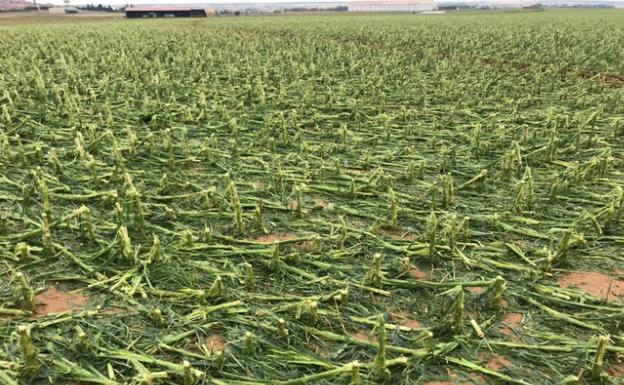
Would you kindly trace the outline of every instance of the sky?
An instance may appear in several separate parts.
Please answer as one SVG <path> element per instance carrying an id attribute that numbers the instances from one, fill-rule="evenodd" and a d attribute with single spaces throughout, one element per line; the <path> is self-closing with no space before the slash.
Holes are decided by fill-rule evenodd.
<path id="1" fill-rule="evenodd" d="M 203 1 L 199 0 L 70 0 L 70 3 L 78 5 L 87 4 L 120 5 L 124 5 L 129 3 L 134 5 L 171 4 L 169 5 L 211 4 L 215 4 L 264 3 L 291 3 L 300 2 L 321 3 L 325 2 L 330 3 L 347 3 L 349 0 L 212 0 L 214 1 L 206 0 Z M 42 3 L 47 2 L 57 5 L 62 5 L 64 0 L 38 0 Z"/>
<path id="2" fill-rule="evenodd" d="M 72 5 L 92 4 L 115 5 L 124 5 L 128 4 L 139 5 L 167 4 L 171 5 L 214 4 L 267 3 L 294 3 L 298 2 L 307 3 L 346 3 L 350 0 L 211 0 L 136 0 L 70 0 Z M 433 0 L 434 2 L 441 1 L 455 1 L 467 3 L 474 2 L 479 2 L 496 3 L 496 0 Z M 63 5 L 63 0 L 38 0 L 42 3 L 47 2 L 58 5 Z M 617 2 L 619 0 L 584 0 L 587 2 L 598 2 L 602 3 Z M 509 2 L 514 0 L 504 0 L 500 2 Z M 573 1 L 584 1 L 582 0 L 570 0 Z"/>

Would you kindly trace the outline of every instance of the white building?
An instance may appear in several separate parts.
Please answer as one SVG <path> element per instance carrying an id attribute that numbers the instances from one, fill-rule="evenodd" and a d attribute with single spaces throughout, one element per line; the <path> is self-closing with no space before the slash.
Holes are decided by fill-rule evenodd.
<path id="1" fill-rule="evenodd" d="M 348 11 L 353 12 L 411 12 L 428 11 L 433 10 L 434 4 L 432 0 L 356 0 L 348 2 Z"/>

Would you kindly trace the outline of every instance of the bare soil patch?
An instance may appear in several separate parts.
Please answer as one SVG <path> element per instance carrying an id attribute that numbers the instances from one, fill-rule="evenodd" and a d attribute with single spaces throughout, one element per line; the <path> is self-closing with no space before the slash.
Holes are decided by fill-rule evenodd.
<path id="1" fill-rule="evenodd" d="M 485 367 L 491 370 L 498 372 L 505 368 L 510 368 L 513 364 L 513 363 L 508 357 L 500 355 L 492 355 L 488 361 L 486 362 Z"/>
<path id="2" fill-rule="evenodd" d="M 399 311 L 399 312 L 391 314 L 393 320 L 397 322 L 401 326 L 407 327 L 414 330 L 418 330 L 423 328 L 423 326 L 416 318 L 411 312 L 404 310 Z"/>
<path id="3" fill-rule="evenodd" d="M 218 335 L 207 336 L 204 340 L 204 345 L 209 352 L 214 353 L 224 351 L 227 346 L 227 341 L 222 336 Z"/>
<path id="4" fill-rule="evenodd" d="M 602 299 L 607 301 L 611 300 L 615 300 L 624 296 L 624 280 L 617 279 L 598 272 L 586 271 L 584 272 L 573 272 L 561 277 L 558 281 L 559 286 L 567 288 L 572 287 L 576 288 L 597 298 Z"/>
<path id="5" fill-rule="evenodd" d="M 376 231 L 377 235 L 383 235 L 395 240 L 405 240 L 412 241 L 416 239 L 412 234 L 401 229 L 390 226 L 379 226 Z"/>
<path id="6" fill-rule="evenodd" d="M 409 274 L 412 278 L 420 280 L 429 280 L 433 278 L 433 273 L 431 272 L 425 271 L 416 266 L 412 266 L 409 271 Z"/>
<path id="7" fill-rule="evenodd" d="M 523 318 L 523 314 L 519 313 L 507 313 L 501 321 L 502 325 L 498 328 L 501 333 L 508 336 L 514 336 L 514 329 L 520 327 Z"/>
<path id="8" fill-rule="evenodd" d="M 331 203 L 320 196 L 319 195 L 315 195 L 317 196 L 314 196 L 313 201 L 316 207 L 323 208 L 321 209 L 326 209 L 331 207 Z"/>
<path id="9" fill-rule="evenodd" d="M 362 331 L 355 331 L 349 333 L 351 337 L 355 338 L 354 339 L 366 342 L 375 343 L 378 341 L 377 338 L 369 333 Z"/>
<path id="10" fill-rule="evenodd" d="M 480 294 L 484 293 L 487 289 L 483 287 L 476 286 L 474 287 L 466 287 L 465 289 L 471 293 Z"/>
<path id="11" fill-rule="evenodd" d="M 296 234 L 292 233 L 284 233 L 280 234 L 275 233 L 259 236 L 253 239 L 257 242 L 267 243 L 274 244 L 272 243 L 278 242 L 289 241 L 297 239 L 298 237 Z"/>
<path id="12" fill-rule="evenodd" d="M 78 292 L 64 292 L 55 287 L 51 287 L 35 296 L 35 302 L 37 307 L 34 316 L 34 318 L 46 316 L 46 315 L 55 313 L 68 312 L 84 309 L 88 301 L 88 297 Z"/>

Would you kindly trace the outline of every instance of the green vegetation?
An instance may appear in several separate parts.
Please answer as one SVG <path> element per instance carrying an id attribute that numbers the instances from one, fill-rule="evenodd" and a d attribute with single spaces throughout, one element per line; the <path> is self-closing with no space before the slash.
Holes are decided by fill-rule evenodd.
<path id="1" fill-rule="evenodd" d="M 606 384 L 622 382 L 624 290 L 624 13 L 616 11 L 548 11 L 539 13 L 497 13 L 441 15 L 340 15 L 97 22 L 74 24 L 13 25 L 0 28 L 0 306 L 0 384 L 321 384 L 426 383 Z"/>

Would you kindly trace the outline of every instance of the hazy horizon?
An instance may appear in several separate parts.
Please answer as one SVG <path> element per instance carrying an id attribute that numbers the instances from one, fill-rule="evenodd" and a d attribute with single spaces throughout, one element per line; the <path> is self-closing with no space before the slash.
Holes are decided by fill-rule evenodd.
<path id="1" fill-rule="evenodd" d="M 70 0 L 73 5 L 95 4 L 110 5 L 116 6 L 129 4 L 138 5 L 182 5 L 205 4 L 278 4 L 282 3 L 286 4 L 291 3 L 310 3 L 347 4 L 349 0 L 338 1 L 336 0 L 314 0 L 310 1 L 292 0 L 222 0 L 212 1 L 158 0 L 136 0 L 132 1 L 118 0 Z M 474 3 L 503 4 L 526 2 L 531 2 L 531 0 L 494 0 L 490 1 L 484 0 L 433 0 L 434 3 L 449 2 Z M 570 0 L 566 2 L 573 3 L 621 3 L 624 1 L 618 0 Z M 48 2 L 57 5 L 63 5 L 63 0 L 50 0 L 46 1 L 40 0 L 41 3 Z M 543 3 L 556 2 L 563 3 L 567 0 L 540 1 Z"/>

